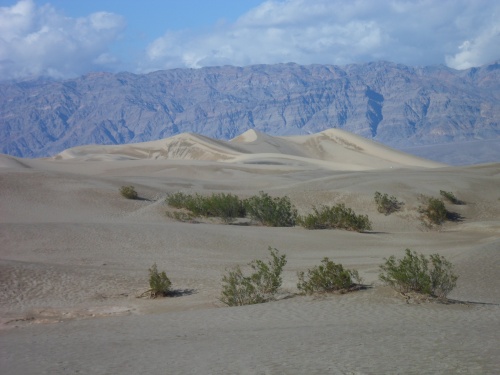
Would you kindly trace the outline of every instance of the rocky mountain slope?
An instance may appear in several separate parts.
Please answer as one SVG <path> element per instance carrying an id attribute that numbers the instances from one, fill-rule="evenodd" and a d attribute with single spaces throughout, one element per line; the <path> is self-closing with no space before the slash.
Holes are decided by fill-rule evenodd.
<path id="1" fill-rule="evenodd" d="M 60 81 L 42 79 L 0 83 L 0 152 L 20 157 L 40 157 L 53 155 L 67 148 L 87 144 L 118 144 L 156 140 L 189 131 L 217 139 L 231 139 L 251 128 L 270 135 L 295 135 L 316 133 L 329 128 L 339 128 L 397 148 L 485 139 L 500 139 L 500 63 L 459 71 L 442 66 L 415 67 L 383 62 L 347 66 L 282 64 L 241 67 L 226 66 L 197 69 L 175 69 L 140 75 L 128 73 L 92 73 L 79 78 Z"/>

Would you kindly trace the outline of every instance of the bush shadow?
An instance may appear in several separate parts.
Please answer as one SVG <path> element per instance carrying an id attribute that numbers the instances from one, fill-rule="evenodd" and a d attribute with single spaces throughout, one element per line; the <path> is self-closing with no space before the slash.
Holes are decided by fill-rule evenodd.
<path id="1" fill-rule="evenodd" d="M 446 217 L 448 221 L 457 222 L 462 222 L 466 219 L 461 214 L 454 212 L 450 212 L 449 210 L 446 214 Z"/>
<path id="2" fill-rule="evenodd" d="M 180 297 L 196 294 L 199 292 L 195 289 L 175 289 L 168 292 L 167 297 Z"/>

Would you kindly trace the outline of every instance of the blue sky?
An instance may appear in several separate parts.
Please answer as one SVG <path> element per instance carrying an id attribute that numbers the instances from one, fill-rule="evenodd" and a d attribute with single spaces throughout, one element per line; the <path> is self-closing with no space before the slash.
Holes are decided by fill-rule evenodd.
<path id="1" fill-rule="evenodd" d="M 383 60 L 412 65 L 427 65 L 444 64 L 456 69 L 463 69 L 488 63 L 500 59 L 500 1 L 496 0 L 141 0 L 0 0 L 0 79 L 21 78 L 29 76 L 46 75 L 61 78 L 73 77 L 93 71 L 127 71 L 139 73 L 172 68 L 197 68 L 216 65 L 243 65 L 295 62 L 301 64 L 332 64 L 341 65 Z"/>

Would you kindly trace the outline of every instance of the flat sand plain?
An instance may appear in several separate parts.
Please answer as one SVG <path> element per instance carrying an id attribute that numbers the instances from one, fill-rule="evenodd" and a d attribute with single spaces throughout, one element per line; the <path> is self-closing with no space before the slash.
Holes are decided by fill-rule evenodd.
<path id="1" fill-rule="evenodd" d="M 186 133 L 162 141 L 120 146 L 87 146 L 70 149 L 51 159 L 20 159 L 0 156 L 0 373 L 5 374 L 456 374 L 500 374 L 500 164 L 452 167 L 409 156 L 344 132 L 332 129 L 315 135 L 296 137 L 272 137 L 250 131 L 226 143 Z M 367 233 L 332 230 L 306 230 L 300 227 L 274 228 L 251 225 L 225 225 L 215 220 L 200 219 L 197 223 L 181 223 L 166 216 L 165 195 L 178 191 L 205 194 L 224 192 L 246 197 L 265 191 L 274 196 L 289 196 L 301 214 L 310 212 L 312 206 L 343 203 L 371 219 L 374 229 Z M 390 255 L 402 256 L 406 247 L 424 254 L 439 253 L 455 264 L 459 284 L 448 297 L 457 303 L 420 302 L 406 299 L 378 281 L 379 265 Z M 221 278 L 228 268 L 266 257 L 269 245 L 287 255 L 282 298 L 274 303 L 229 308 L 220 303 Z M 317 265 L 325 257 L 359 271 L 369 288 L 345 295 L 296 296 L 297 272 Z M 418 212 L 422 194 L 439 198 L 439 190 L 451 191 L 466 204 L 446 206 L 463 219 L 448 223 L 436 230 L 423 227 Z M 154 263 L 167 272 L 178 296 L 158 299 L 136 298 L 148 288 L 148 269 Z M 388 216 L 378 213 L 372 198 L 375 191 L 394 195 L 405 203 L 401 211 Z M 125 200 L 117 190 L 124 185 L 135 185 L 140 200 Z"/>

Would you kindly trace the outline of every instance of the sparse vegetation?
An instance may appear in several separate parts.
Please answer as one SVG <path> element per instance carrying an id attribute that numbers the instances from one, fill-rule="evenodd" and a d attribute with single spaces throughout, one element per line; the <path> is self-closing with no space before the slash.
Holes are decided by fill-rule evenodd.
<path id="1" fill-rule="evenodd" d="M 357 271 L 346 269 L 340 264 L 336 264 L 325 256 L 320 265 L 308 270 L 307 275 L 303 272 L 299 272 L 298 275 L 299 281 L 296 287 L 303 293 L 308 294 L 330 292 L 338 291 L 343 292 L 349 291 L 357 284 L 361 283 L 361 279 Z"/>
<path id="2" fill-rule="evenodd" d="M 458 199 L 453 193 L 448 191 L 440 190 L 440 195 L 445 199 L 451 203 L 456 205 L 460 205 L 464 204 L 464 202 Z"/>
<path id="3" fill-rule="evenodd" d="M 430 260 L 426 258 L 423 254 L 418 255 L 416 252 L 406 249 L 404 258 L 397 260 L 394 255 L 386 259 L 384 264 L 380 266 L 381 272 L 379 275 L 379 279 L 392 287 L 402 293 L 415 292 L 444 299 L 456 285 L 457 277 L 453 272 L 453 265 L 443 257 L 437 254 L 430 255 Z"/>
<path id="4" fill-rule="evenodd" d="M 134 186 L 121 186 L 119 190 L 121 195 L 127 199 L 138 199 L 138 194 L 136 191 Z"/>
<path id="5" fill-rule="evenodd" d="M 274 300 L 277 293 L 282 284 L 282 274 L 283 268 L 287 263 L 285 254 L 279 255 L 278 249 L 269 248 L 271 259 L 266 262 L 259 260 L 255 260 L 249 264 L 255 272 L 249 276 L 245 276 L 239 266 L 222 277 L 223 286 L 220 300 L 229 306 L 238 306 L 262 303 Z"/>
<path id="6" fill-rule="evenodd" d="M 287 196 L 283 197 L 273 197 L 261 191 L 260 194 L 249 198 L 244 201 L 244 205 L 248 216 L 253 220 L 257 221 L 263 225 L 274 227 L 290 227 L 295 225 L 298 216 L 297 211 Z"/>
<path id="7" fill-rule="evenodd" d="M 334 206 L 323 206 L 319 208 L 313 207 L 313 213 L 299 218 L 298 223 L 306 229 L 343 229 L 361 232 L 372 229 L 372 225 L 367 215 L 357 215 L 352 209 L 347 207 L 343 204 L 338 204 Z"/>
<path id="8" fill-rule="evenodd" d="M 188 208 L 193 197 L 184 193 L 180 192 L 175 192 L 177 193 L 170 194 L 167 196 L 165 200 L 168 205 L 179 209 L 184 208 Z"/>
<path id="9" fill-rule="evenodd" d="M 167 196 L 166 203 L 175 208 L 183 208 L 191 211 L 193 215 L 197 216 L 214 217 L 220 217 L 223 221 L 227 223 L 231 222 L 237 218 L 245 216 L 245 208 L 243 203 L 236 195 L 220 193 L 209 196 L 202 196 L 197 194 L 193 195 L 188 195 L 180 192 Z"/>
<path id="10" fill-rule="evenodd" d="M 149 280 L 150 290 L 144 293 L 149 293 L 151 298 L 156 298 L 162 296 L 166 296 L 169 294 L 171 286 L 171 282 L 164 271 L 160 272 L 158 271 L 156 263 L 149 269 Z"/>
<path id="11" fill-rule="evenodd" d="M 377 191 L 374 196 L 375 204 L 376 202 L 378 212 L 388 215 L 394 212 L 399 211 L 404 203 L 397 200 L 396 196 L 391 196 L 389 197 L 387 193 L 383 194 Z"/>
<path id="12" fill-rule="evenodd" d="M 420 207 L 419 211 L 422 215 L 422 221 L 429 226 L 436 225 L 440 225 L 445 222 L 448 216 L 448 212 L 442 200 L 436 198 L 430 197 L 426 197 L 427 202 L 425 207 Z"/>
<path id="13" fill-rule="evenodd" d="M 367 215 L 356 215 L 352 209 L 347 207 L 343 203 L 332 207 L 323 206 L 319 209 L 313 206 L 313 213 L 299 218 L 297 210 L 288 197 L 273 197 L 262 191 L 258 195 L 242 200 L 237 196 L 230 194 L 213 194 L 207 197 L 196 194 L 192 195 L 180 192 L 169 195 L 166 199 L 167 205 L 179 209 L 186 209 L 190 213 L 178 212 L 168 212 L 167 216 L 183 221 L 192 221 L 195 216 L 220 217 L 224 222 L 228 223 L 238 218 L 248 217 L 259 224 L 274 227 L 290 227 L 299 224 L 307 229 L 343 229 L 361 232 L 373 229 Z"/>

